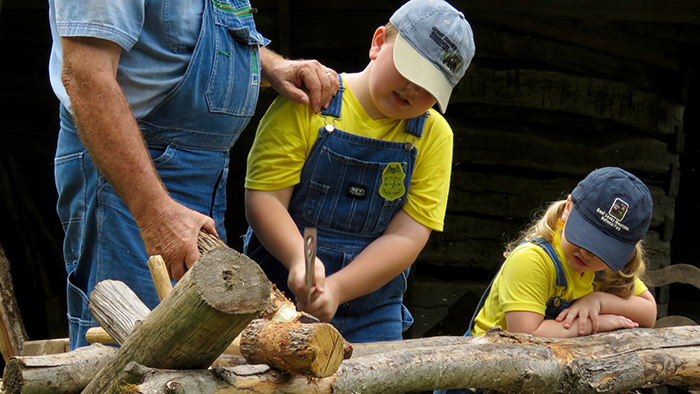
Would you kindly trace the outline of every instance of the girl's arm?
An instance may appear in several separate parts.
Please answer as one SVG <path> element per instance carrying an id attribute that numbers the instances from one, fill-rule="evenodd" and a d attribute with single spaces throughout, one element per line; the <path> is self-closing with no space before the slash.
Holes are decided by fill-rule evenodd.
<path id="1" fill-rule="evenodd" d="M 622 297 L 608 293 L 599 291 L 593 292 L 585 296 L 573 303 L 571 307 L 561 312 L 556 320 L 562 322 L 566 328 L 569 328 L 575 318 L 586 319 L 590 319 L 593 326 L 593 333 L 598 332 L 598 316 L 604 314 L 611 314 L 624 316 L 637 323 L 642 327 L 650 328 L 654 326 L 657 314 L 656 303 L 650 292 L 647 290 L 637 296 Z M 583 329 L 579 326 L 579 334 Z"/>
<path id="2" fill-rule="evenodd" d="M 544 319 L 544 316 L 534 312 L 518 311 L 506 312 L 508 331 L 524 333 L 540 337 L 561 338 L 567 338 L 576 337 L 580 335 L 585 335 L 594 334 L 590 319 L 584 320 L 578 317 L 574 318 L 569 327 L 565 327 L 564 323 L 553 319 Z M 623 315 L 605 314 L 599 316 L 599 331 L 611 331 L 616 329 L 629 328 L 635 328 L 640 325 Z"/>
<path id="3" fill-rule="evenodd" d="M 245 209 L 247 221 L 266 250 L 282 263 L 289 270 L 288 283 L 289 288 L 299 300 L 306 299 L 305 276 L 305 258 L 303 238 L 288 211 L 289 203 L 295 186 L 292 186 L 278 190 L 268 191 L 245 189 Z M 315 286 L 311 291 L 317 293 L 324 293 L 325 269 L 321 261 L 317 257 L 315 267 Z"/>
<path id="4" fill-rule="evenodd" d="M 411 266 L 428 240 L 431 230 L 418 222 L 402 209 L 392 219 L 384 233 L 369 245 L 349 264 L 341 270 L 326 278 L 325 293 L 311 302 L 311 305 L 305 306 L 306 310 L 322 320 L 330 320 L 337 309 L 338 305 L 375 291 L 390 281 Z"/>

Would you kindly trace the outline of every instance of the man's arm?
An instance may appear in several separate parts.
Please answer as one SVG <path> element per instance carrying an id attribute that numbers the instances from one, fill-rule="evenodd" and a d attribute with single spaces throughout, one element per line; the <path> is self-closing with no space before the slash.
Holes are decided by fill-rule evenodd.
<path id="1" fill-rule="evenodd" d="M 154 167 L 139 128 L 128 103 L 116 80 L 117 68 L 122 48 L 113 42 L 95 38 L 73 37 L 62 39 L 64 58 L 62 80 L 71 101 L 80 136 L 97 167 L 101 171 L 129 208 L 138 225 L 149 255 L 160 254 L 165 260 L 173 279 L 178 280 L 199 256 L 196 243 L 199 229 L 203 227 L 209 232 L 216 233 L 213 219 L 189 209 L 176 202 L 169 196 Z"/>
<path id="2" fill-rule="evenodd" d="M 263 83 L 268 83 L 280 94 L 300 104 L 310 104 L 315 113 L 320 112 L 321 108 L 326 108 L 339 87 L 338 75 L 335 71 L 314 60 L 289 60 L 263 46 L 260 50 L 260 56 L 262 67 L 261 75 Z"/>

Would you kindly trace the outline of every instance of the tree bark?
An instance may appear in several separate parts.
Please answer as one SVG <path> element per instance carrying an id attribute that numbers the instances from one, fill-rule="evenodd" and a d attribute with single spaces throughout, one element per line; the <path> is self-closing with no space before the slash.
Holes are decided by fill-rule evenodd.
<path id="1" fill-rule="evenodd" d="M 119 380 L 118 375 L 128 363 L 133 361 L 156 368 L 189 369 L 207 368 L 262 309 L 269 300 L 270 288 L 266 276 L 255 262 L 229 248 L 217 248 L 203 254 L 173 289 L 171 293 L 150 313 L 124 342 L 117 355 L 84 390 L 85 394 L 118 392 L 120 386 L 129 383 Z"/>
<path id="2" fill-rule="evenodd" d="M 6 363 L 11 357 L 21 355 L 23 344 L 28 339 L 14 293 L 14 289 L 10 269 L 10 264 L 1 245 L 0 246 L 0 347 L 0 351 Z"/>
<path id="3" fill-rule="evenodd" d="M 623 330 L 570 339 L 546 339 L 494 330 L 483 337 L 430 338 L 386 343 L 393 350 L 345 360 L 334 375 L 326 378 L 310 380 L 304 377 L 295 377 L 261 366 L 242 366 L 204 371 L 157 371 L 131 364 L 129 371 L 135 383 L 134 389 L 143 392 L 162 392 L 166 384 L 190 394 L 204 393 L 231 394 L 243 391 L 255 393 L 399 393 L 459 387 L 478 387 L 497 393 L 624 393 L 631 390 L 659 385 L 671 385 L 693 390 L 700 388 L 700 327 L 674 327 L 663 329 L 641 329 Z M 375 345 L 372 350 L 379 350 L 384 345 Z M 367 349 L 356 346 L 359 353 Z"/>
<path id="4" fill-rule="evenodd" d="M 74 351 L 42 356 L 20 356 L 11 358 L 7 364 L 3 376 L 5 393 L 10 394 L 69 394 L 78 393 L 84 389 L 90 381 L 117 353 L 117 348 L 98 344 L 94 344 L 89 346 L 80 348 Z"/>

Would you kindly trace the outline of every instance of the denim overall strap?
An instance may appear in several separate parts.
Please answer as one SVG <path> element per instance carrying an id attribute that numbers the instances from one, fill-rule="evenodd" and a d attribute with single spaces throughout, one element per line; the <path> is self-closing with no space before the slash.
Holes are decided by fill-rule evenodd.
<path id="1" fill-rule="evenodd" d="M 260 70 L 259 47 L 269 42 L 256 30 L 249 2 L 237 0 L 205 0 L 200 35 L 193 51 L 192 58 L 183 78 L 160 104 L 138 122 L 147 141 L 175 145 L 181 147 L 228 152 L 252 117 L 258 100 L 260 80 Z"/>
<path id="2" fill-rule="evenodd" d="M 340 119 L 341 113 L 343 93 L 345 89 L 343 82 L 342 76 L 338 73 L 339 83 L 339 88 L 337 92 L 333 97 L 327 109 L 321 109 L 321 116 L 324 117 L 330 116 L 336 119 Z"/>
<path id="3" fill-rule="evenodd" d="M 424 114 L 408 120 L 406 130 L 405 128 L 406 133 L 410 134 L 418 138 L 422 138 L 422 133 L 424 129 L 425 123 L 430 114 L 427 110 Z"/>
<path id="4" fill-rule="evenodd" d="M 556 271 L 556 286 L 563 288 L 566 288 L 568 285 L 561 262 L 556 253 L 551 243 L 540 237 L 538 237 L 528 241 L 523 241 L 523 243 L 530 242 L 542 248 L 547 254 L 553 263 Z M 545 314 L 545 318 L 552 319 L 555 317 L 549 317 L 549 315 L 555 312 L 555 308 L 558 309 L 557 314 L 562 310 L 568 307 L 571 303 L 571 301 L 562 300 L 558 297 L 552 297 L 547 304 L 547 311 Z M 496 275 L 494 277 L 484 292 L 478 304 L 472 317 L 467 331 L 463 336 L 470 336 L 474 326 L 476 317 L 482 308 L 494 282 Z M 560 307 L 565 304 L 564 308 Z"/>

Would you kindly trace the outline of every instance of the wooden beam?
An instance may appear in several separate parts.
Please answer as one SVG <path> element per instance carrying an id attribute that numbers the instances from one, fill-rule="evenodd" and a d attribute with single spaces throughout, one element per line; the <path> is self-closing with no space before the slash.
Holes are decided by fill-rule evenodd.
<path id="1" fill-rule="evenodd" d="M 683 127 L 684 105 L 669 101 L 657 95 L 635 89 L 616 81 L 571 75 L 559 72 L 524 69 L 491 69 L 472 66 L 453 91 L 449 105 L 460 103 L 485 104 L 561 112 L 614 122 L 631 127 L 645 133 L 668 135 L 676 133 L 678 129 Z"/>

